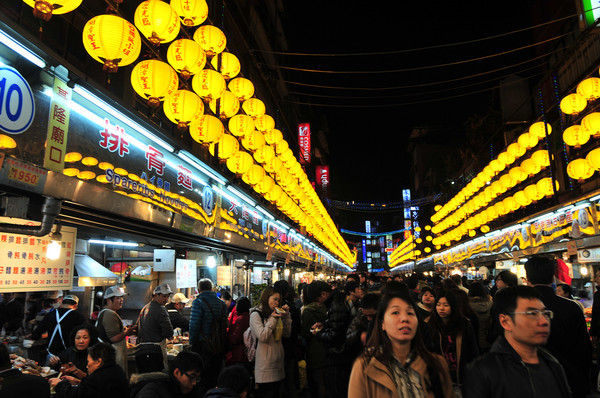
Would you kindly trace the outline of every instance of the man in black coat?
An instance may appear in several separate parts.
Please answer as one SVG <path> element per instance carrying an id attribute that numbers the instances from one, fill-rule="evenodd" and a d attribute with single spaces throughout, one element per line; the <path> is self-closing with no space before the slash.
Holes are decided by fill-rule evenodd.
<path id="1" fill-rule="evenodd" d="M 589 376 L 592 363 L 592 347 L 583 313 L 576 302 L 556 295 L 552 285 L 556 264 L 555 260 L 539 256 L 533 256 L 524 264 L 528 281 L 540 292 L 544 305 L 555 314 L 551 322 L 551 334 L 545 347 L 560 363 L 564 369 L 574 398 L 584 398 L 589 390 L 590 383 Z"/>
<path id="2" fill-rule="evenodd" d="M 25 374 L 18 369 L 12 369 L 11 363 L 7 346 L 4 344 L 0 344 L 0 398 L 28 397 L 43 398 L 50 398 L 50 387 L 48 383 L 43 377 Z"/>

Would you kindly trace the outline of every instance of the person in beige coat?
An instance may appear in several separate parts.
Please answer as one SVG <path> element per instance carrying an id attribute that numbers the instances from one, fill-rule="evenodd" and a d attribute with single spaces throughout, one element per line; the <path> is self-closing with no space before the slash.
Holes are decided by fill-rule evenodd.
<path id="1" fill-rule="evenodd" d="M 455 397 L 447 364 L 442 356 L 428 352 L 418 329 L 419 323 L 416 312 L 416 305 L 406 292 L 396 291 L 384 295 L 378 309 L 375 327 L 363 354 L 355 361 L 350 378 L 348 398 L 377 398 L 384 397 L 403 398 L 407 397 L 424 398 L 451 398 Z"/>
<path id="2" fill-rule="evenodd" d="M 281 338 L 291 336 L 291 319 L 288 306 L 284 305 L 280 309 L 281 296 L 272 287 L 267 287 L 261 294 L 259 305 L 252 310 L 250 317 L 250 326 L 252 333 L 258 340 L 255 359 L 255 381 L 258 385 L 256 396 L 262 398 L 280 397 L 281 383 L 285 378 L 284 363 L 284 351 Z"/>

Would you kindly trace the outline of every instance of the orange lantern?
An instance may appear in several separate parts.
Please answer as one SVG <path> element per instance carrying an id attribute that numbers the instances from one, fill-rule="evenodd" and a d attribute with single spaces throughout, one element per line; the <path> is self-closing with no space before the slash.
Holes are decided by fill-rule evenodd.
<path id="1" fill-rule="evenodd" d="M 539 190 L 536 184 L 532 184 L 524 188 L 524 190 L 525 196 L 531 200 L 533 202 L 535 202 L 539 200 L 545 196 L 539 191 Z"/>
<path id="2" fill-rule="evenodd" d="M 253 156 L 256 161 L 261 164 L 265 164 L 267 162 L 271 160 L 275 157 L 275 152 L 273 147 L 269 145 L 263 145 L 255 151 L 254 150 Z"/>
<path id="3" fill-rule="evenodd" d="M 584 110 L 587 105 L 587 101 L 582 95 L 577 93 L 573 93 L 568 95 L 560 101 L 560 108 L 563 113 L 572 115 L 577 114 Z"/>
<path id="4" fill-rule="evenodd" d="M 256 98 L 251 98 L 243 102 L 242 108 L 247 115 L 253 118 L 259 117 L 265 114 L 266 109 L 264 103 L 260 100 Z"/>
<path id="5" fill-rule="evenodd" d="M 233 173 L 241 175 L 247 172 L 251 168 L 254 163 L 251 155 L 243 151 L 239 151 L 236 153 L 227 160 L 227 168 Z"/>
<path id="6" fill-rule="evenodd" d="M 517 142 L 510 144 L 507 148 L 508 153 L 513 156 L 513 157 L 518 158 L 524 155 L 526 151 L 526 148 L 522 146 Z"/>
<path id="7" fill-rule="evenodd" d="M 219 99 L 219 117 L 223 119 L 232 117 L 236 115 L 240 108 L 239 101 L 235 95 L 229 91 L 225 90 L 221 95 Z M 209 105 L 213 113 L 217 114 L 217 99 L 212 99 Z"/>
<path id="8" fill-rule="evenodd" d="M 133 69 L 131 75 L 131 84 L 138 95 L 148 100 L 149 105 L 156 108 L 162 100 L 167 96 L 173 93 L 178 87 L 179 82 L 176 71 L 168 64 L 157 60 L 146 60 L 138 63 Z"/>
<path id="9" fill-rule="evenodd" d="M 250 98 L 254 95 L 254 87 L 253 83 L 249 80 L 241 77 L 237 77 L 229 82 L 228 87 L 231 92 L 233 92 L 240 101 L 244 101 Z"/>
<path id="10" fill-rule="evenodd" d="M 243 137 L 247 134 L 251 133 L 255 129 L 254 122 L 252 118 L 246 115 L 239 114 L 234 116 L 229 119 L 228 126 L 229 130 L 234 136 L 239 137 Z"/>
<path id="11" fill-rule="evenodd" d="M 234 78 L 240 73 L 241 67 L 239 60 L 234 54 L 227 52 L 223 52 L 217 57 L 213 57 L 211 61 L 213 68 L 221 73 L 225 79 L 229 80 Z M 219 57 L 221 60 L 221 68 L 218 67 Z"/>
<path id="12" fill-rule="evenodd" d="M 552 196 L 554 193 L 552 186 L 552 179 L 549 177 L 539 180 L 536 184 L 537 188 L 540 195 L 545 196 Z M 556 190 L 558 191 L 559 187 L 557 181 L 556 184 Z"/>
<path id="13" fill-rule="evenodd" d="M 12 138 L 6 135 L 2 134 L 0 134 L 0 149 L 11 149 L 16 148 L 17 144 L 15 140 Z"/>
<path id="14" fill-rule="evenodd" d="M 537 144 L 539 140 L 537 136 L 528 132 L 521 134 L 518 138 L 517 142 L 523 147 L 527 149 L 529 149 L 533 148 Z"/>
<path id="15" fill-rule="evenodd" d="M 204 67 L 206 63 L 206 55 L 204 51 L 198 43 L 192 40 L 186 39 L 179 39 L 170 44 L 167 53 L 167 59 L 169 64 L 181 75 L 184 80 L 188 80 L 190 76 L 199 73 Z"/>
<path id="16" fill-rule="evenodd" d="M 543 122 L 538 122 L 531 125 L 528 133 L 535 137 L 537 137 L 538 140 L 546 137 L 546 129 L 549 136 L 552 132 L 552 129 L 551 125 L 542 121 Z"/>
<path id="17" fill-rule="evenodd" d="M 584 128 L 578 125 L 574 125 L 567 128 L 563 133 L 563 140 L 567 145 L 575 147 L 577 150 L 582 145 L 588 142 L 590 138 L 589 132 Z"/>
<path id="18" fill-rule="evenodd" d="M 81 160 L 81 162 L 82 164 L 88 166 L 95 166 L 99 163 L 98 159 L 97 159 L 93 157 L 86 157 Z"/>
<path id="19" fill-rule="evenodd" d="M 170 4 L 175 10 L 181 19 L 181 23 L 186 26 L 196 26 L 201 24 L 208 18 L 208 6 L 205 0 L 171 0 Z"/>
<path id="20" fill-rule="evenodd" d="M 587 100 L 593 100 L 600 97 L 600 78 L 592 77 L 582 81 L 577 87 L 577 93 L 579 94 Z"/>
<path id="21" fill-rule="evenodd" d="M 215 54 L 219 54 L 225 49 L 226 45 L 226 38 L 223 32 L 218 28 L 212 25 L 203 25 L 198 28 L 193 35 L 193 39 L 200 44 L 209 57 L 213 57 Z"/>
<path id="22" fill-rule="evenodd" d="M 242 140 L 242 144 L 248 151 L 253 152 L 265 145 L 264 137 L 262 133 L 255 130 L 255 131 L 245 135 Z"/>
<path id="23" fill-rule="evenodd" d="M 590 165 L 594 170 L 600 170 L 600 148 L 596 148 L 592 150 L 587 154 L 586 159 Z"/>
<path id="24" fill-rule="evenodd" d="M 267 132 L 273 130 L 275 127 L 275 122 L 273 118 L 269 115 L 265 114 L 263 115 L 255 118 L 255 125 L 257 130 L 263 132 Z"/>
<path id="25" fill-rule="evenodd" d="M 70 152 L 66 154 L 65 157 L 64 161 L 68 163 L 77 162 L 81 160 L 82 159 L 82 155 L 80 153 L 76 152 Z"/>
<path id="26" fill-rule="evenodd" d="M 208 102 L 215 98 L 219 98 L 225 90 L 226 86 L 225 80 L 221 74 L 211 69 L 204 69 L 195 75 L 192 81 L 192 88 L 197 94 L 207 102 Z"/>
<path id="27" fill-rule="evenodd" d="M 264 169 L 259 165 L 253 164 L 247 172 L 242 175 L 242 179 L 247 185 L 253 186 L 261 182 L 266 175 Z"/>
<path id="28" fill-rule="evenodd" d="M 49 21 L 53 15 L 65 14 L 74 10 L 82 3 L 82 0 L 23 0 L 26 4 L 33 8 L 33 15 L 37 18 L 41 19 L 45 21 Z"/>
<path id="29" fill-rule="evenodd" d="M 139 56 L 141 49 L 141 38 L 138 31 L 134 25 L 122 18 L 115 15 L 100 15 L 90 19 L 85 25 L 83 29 L 83 41 L 84 47 L 90 56 L 97 61 L 104 64 L 103 69 L 111 73 L 116 73 L 118 66 L 124 66 L 133 63 Z"/>
<path id="30" fill-rule="evenodd" d="M 216 152 L 217 157 L 222 160 L 227 159 L 232 156 L 239 151 L 239 143 L 237 139 L 233 136 L 229 134 L 224 133 L 219 139 L 218 141 L 210 145 L 209 151 L 214 157 Z"/>
<path id="31" fill-rule="evenodd" d="M 589 178 L 594 174 L 594 170 L 591 166 L 586 159 L 580 159 L 575 159 L 570 162 L 567 167 L 567 174 L 572 178 L 578 180 L 580 183 Z"/>
<path id="32" fill-rule="evenodd" d="M 185 130 L 194 118 L 203 114 L 204 112 L 204 105 L 201 99 L 193 92 L 185 90 L 177 90 L 166 97 L 163 104 L 163 108 L 165 115 L 172 122 L 178 125 L 178 129 Z"/>
<path id="33" fill-rule="evenodd" d="M 275 145 L 279 143 L 282 139 L 283 141 L 283 136 L 280 130 L 274 128 L 264 133 L 265 139 L 267 143 L 271 145 Z"/>
<path id="34" fill-rule="evenodd" d="M 591 135 L 593 135 L 596 139 L 600 138 L 600 113 L 594 112 L 587 115 L 583 118 L 581 122 L 581 126 Z"/>
<path id="35" fill-rule="evenodd" d="M 173 41 L 179 33 L 180 27 L 180 23 L 178 14 L 172 6 L 160 0 L 148 0 L 141 3 L 136 9 L 134 16 L 134 22 L 136 26 L 145 37 L 155 46 Z"/>
<path id="36" fill-rule="evenodd" d="M 189 131 L 191 136 L 196 142 L 207 145 L 218 141 L 224 133 L 224 126 L 218 118 L 210 115 L 203 115 L 194 119 L 193 119 L 189 126 Z"/>

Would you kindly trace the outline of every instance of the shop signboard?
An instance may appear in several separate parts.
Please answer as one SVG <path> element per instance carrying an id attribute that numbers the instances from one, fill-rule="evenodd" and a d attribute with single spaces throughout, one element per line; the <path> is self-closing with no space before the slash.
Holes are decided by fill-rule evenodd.
<path id="1" fill-rule="evenodd" d="M 217 285 L 220 286 L 231 286 L 231 267 L 229 266 L 218 266 L 217 269 Z"/>
<path id="2" fill-rule="evenodd" d="M 183 288 L 195 288 L 197 284 L 197 269 L 196 260 L 184 259 L 176 259 L 175 265 L 176 279 L 176 288 L 180 289 Z"/>
<path id="3" fill-rule="evenodd" d="M 298 125 L 298 141 L 300 150 L 300 154 L 299 158 L 300 164 L 311 164 L 311 144 L 310 123 L 302 123 Z"/>
<path id="4" fill-rule="evenodd" d="M 61 230 L 62 237 L 60 242 L 61 248 L 59 258 L 52 260 L 47 257 L 48 246 L 51 241 L 49 235 L 40 237 L 0 232 L 0 292 L 26 292 L 60 290 L 70 290 L 73 285 L 73 273 L 76 237 L 76 228 L 63 226 Z M 14 224 L 33 225 L 32 221 L 1 217 L 0 222 Z"/>

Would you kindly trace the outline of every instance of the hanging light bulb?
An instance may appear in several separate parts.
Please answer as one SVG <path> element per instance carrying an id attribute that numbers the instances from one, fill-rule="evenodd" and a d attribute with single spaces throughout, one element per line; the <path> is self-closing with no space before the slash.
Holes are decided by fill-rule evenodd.
<path id="1" fill-rule="evenodd" d="M 61 224 L 57 224 L 55 231 L 49 236 L 51 241 L 48 246 L 47 249 L 46 257 L 51 260 L 56 260 L 60 257 L 61 249 L 61 245 L 62 235 L 60 232 L 61 228 Z"/>

